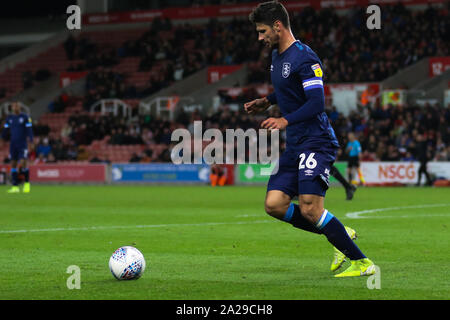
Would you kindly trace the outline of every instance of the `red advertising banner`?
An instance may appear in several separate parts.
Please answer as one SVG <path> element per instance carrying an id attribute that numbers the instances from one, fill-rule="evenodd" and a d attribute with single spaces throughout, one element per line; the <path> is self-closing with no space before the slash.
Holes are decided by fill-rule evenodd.
<path id="1" fill-rule="evenodd" d="M 125 12 L 98 13 L 94 14 L 83 15 L 83 24 L 88 25 L 118 23 L 128 23 L 149 22 L 156 18 L 168 18 L 176 20 L 185 19 L 201 19 L 217 17 L 238 16 L 247 16 L 260 2 L 254 2 L 250 3 L 226 5 L 221 5 L 203 6 L 187 8 L 169 8 L 158 10 L 152 10 Z M 283 3 L 289 12 L 296 12 L 300 11 L 306 7 L 312 7 L 317 10 L 327 7 L 333 7 L 338 10 L 347 9 L 357 6 L 362 7 L 366 7 L 371 4 L 386 5 L 395 5 L 399 0 L 380 0 L 376 1 L 372 0 L 298 0 L 296 1 L 287 1 Z M 405 6 L 418 5 L 425 5 L 428 3 L 442 3 L 442 0 L 407 0 L 402 2 Z"/>
<path id="2" fill-rule="evenodd" d="M 223 66 L 221 65 L 219 66 L 212 66 L 208 67 L 208 83 L 212 83 L 216 82 L 220 80 L 225 76 L 234 72 L 235 71 L 239 70 L 242 66 L 243 65 L 227 65 Z"/>
<path id="3" fill-rule="evenodd" d="M 88 72 L 84 71 L 82 72 L 61 72 L 60 77 L 60 87 L 63 88 L 69 85 L 73 82 L 77 80 L 86 76 Z"/>
<path id="4" fill-rule="evenodd" d="M 450 57 L 431 57 L 433 58 L 429 58 L 429 77 L 432 77 L 437 76 L 441 74 L 447 70 L 450 69 Z"/>
<path id="5" fill-rule="evenodd" d="M 41 165 L 32 165 L 29 167 L 30 171 L 30 182 L 100 182 L 98 183 L 106 182 L 106 165 L 104 164 L 51 164 L 43 164 Z M 5 165 L 0 165 L 0 171 L 7 172 L 9 171 L 9 166 Z"/>

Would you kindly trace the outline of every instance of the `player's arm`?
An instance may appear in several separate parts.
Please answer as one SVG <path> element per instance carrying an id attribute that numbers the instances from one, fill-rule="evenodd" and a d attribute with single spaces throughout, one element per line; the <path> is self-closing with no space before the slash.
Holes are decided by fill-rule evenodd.
<path id="1" fill-rule="evenodd" d="M 27 136 L 30 143 L 34 142 L 33 141 L 33 138 L 32 121 L 31 117 L 28 117 L 28 119 L 25 125 L 27 133 Z"/>
<path id="2" fill-rule="evenodd" d="M 346 153 L 349 153 L 351 151 L 352 147 L 351 143 L 349 141 L 346 146 Z"/>
<path id="3" fill-rule="evenodd" d="M 8 136 L 9 128 L 9 126 L 8 121 L 6 121 L 2 129 L 2 131 L 1 135 L 2 139 L 6 140 Z"/>
<path id="4" fill-rule="evenodd" d="M 357 146 L 358 154 L 358 158 L 361 159 L 362 155 L 362 148 L 360 143 L 358 141 Z"/>
<path id="5" fill-rule="evenodd" d="M 277 100 L 275 91 L 272 92 L 272 93 L 267 96 L 266 95 L 266 100 L 270 102 L 270 105 L 274 105 L 277 104 Z"/>
<path id="6" fill-rule="evenodd" d="M 266 97 L 257 99 L 244 104 L 244 107 L 247 113 L 251 114 L 254 113 L 264 112 L 266 110 L 272 105 L 276 103 L 276 97 L 274 97 L 274 93 L 271 94 Z"/>
<path id="7" fill-rule="evenodd" d="M 293 124 L 309 120 L 315 117 L 325 111 L 325 100 L 322 76 L 323 76 L 319 63 L 314 63 L 309 61 L 309 62 L 303 64 L 300 68 L 299 75 L 302 80 L 303 89 L 306 97 L 306 101 L 300 108 L 284 117 L 288 122 L 289 124 Z"/>

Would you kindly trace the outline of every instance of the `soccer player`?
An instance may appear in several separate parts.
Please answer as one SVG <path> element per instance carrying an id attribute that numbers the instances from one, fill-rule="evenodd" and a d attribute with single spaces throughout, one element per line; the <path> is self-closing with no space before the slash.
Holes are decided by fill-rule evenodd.
<path id="1" fill-rule="evenodd" d="M 24 193 L 30 193 L 29 172 L 27 165 L 28 150 L 27 139 L 31 144 L 33 140 L 32 123 L 31 118 L 26 114 L 21 112 L 19 102 L 11 102 L 12 112 L 6 119 L 2 133 L 2 137 L 5 139 L 9 130 L 10 134 L 10 154 L 11 166 L 12 188 L 8 190 L 8 193 L 19 193 L 18 164 L 20 164 L 21 172 L 25 178 L 25 182 L 23 188 Z"/>
<path id="2" fill-rule="evenodd" d="M 349 182 L 352 183 L 353 175 L 353 171 L 356 170 L 361 184 L 366 183 L 360 168 L 360 159 L 362 151 L 361 146 L 359 142 L 356 138 L 354 132 L 349 132 L 348 135 L 349 142 L 347 143 L 346 150 L 349 156 L 347 169 L 348 177 Z"/>
<path id="3" fill-rule="evenodd" d="M 422 173 L 423 174 L 425 174 L 426 179 L 426 183 L 427 187 L 432 185 L 432 180 L 429 173 L 428 174 L 427 165 L 428 161 L 430 161 L 433 157 L 432 153 L 427 144 L 426 138 L 423 134 L 419 134 L 417 137 L 417 145 L 416 149 L 417 159 L 419 160 L 420 164 L 418 171 L 418 179 L 416 185 L 417 186 L 421 186 Z"/>
<path id="4" fill-rule="evenodd" d="M 320 59 L 307 45 L 295 39 L 290 28 L 289 16 L 284 6 L 276 1 L 260 3 L 249 16 L 250 21 L 255 25 L 259 40 L 272 48 L 271 80 L 275 91 L 266 97 L 253 100 L 243 105 L 248 113 L 265 111 L 270 105 L 278 104 L 282 114 L 280 118 L 269 118 L 262 122 L 261 127 L 271 130 L 286 130 L 286 148 L 279 160 L 278 170 L 270 176 L 265 201 L 265 209 L 268 214 L 301 229 L 326 236 L 328 240 L 335 248 L 335 259 L 332 263 L 331 270 L 338 270 L 347 256 L 351 261 L 351 266 L 334 277 L 345 277 L 375 274 L 375 267 L 372 261 L 367 258 L 356 245 L 352 239 L 355 235 L 354 230 L 347 228 L 329 211 L 324 208 L 324 199 L 328 184 L 330 169 L 335 159 L 339 145 L 325 112 L 322 65 Z M 292 203 L 292 198 L 298 194 L 299 205 Z"/>
<path id="5" fill-rule="evenodd" d="M 220 186 L 224 186 L 226 183 L 227 177 L 223 167 L 220 166 L 216 164 L 213 164 L 211 167 L 210 179 L 211 185 L 212 186 L 214 187 L 218 185 Z"/>

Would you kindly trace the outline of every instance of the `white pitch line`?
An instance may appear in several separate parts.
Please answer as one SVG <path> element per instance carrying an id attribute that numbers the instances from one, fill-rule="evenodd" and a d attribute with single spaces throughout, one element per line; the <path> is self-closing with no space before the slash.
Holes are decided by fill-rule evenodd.
<path id="1" fill-rule="evenodd" d="M 234 217 L 260 217 L 264 214 L 243 214 L 241 215 L 237 215 Z"/>
<path id="2" fill-rule="evenodd" d="M 409 218 L 407 219 L 415 218 L 442 217 L 450 217 L 450 211 L 449 213 L 443 214 L 424 214 L 416 215 L 418 214 L 408 215 L 404 215 L 380 216 L 369 216 L 359 217 L 359 219 L 377 219 L 396 218 Z"/>
<path id="3" fill-rule="evenodd" d="M 32 229 L 6 230 L 0 230 L 0 234 L 28 233 L 47 232 L 70 231 L 89 231 L 98 230 L 121 229 L 146 228 L 163 228 L 172 227 L 195 226 L 208 226 L 231 225 L 253 224 L 258 223 L 272 223 L 276 221 L 268 220 L 257 220 L 255 221 L 220 222 L 211 222 L 187 224 L 165 224 L 145 225 L 123 226 L 100 226 L 82 227 L 54 228 Z M 416 215 L 389 216 L 371 217 L 361 216 L 362 214 L 406 209 L 422 208 L 441 207 L 450 206 L 450 204 L 432 204 L 428 205 L 424 205 L 406 206 L 372 209 L 347 213 L 345 217 L 354 219 L 369 218 L 400 218 L 419 217 Z M 421 217 L 442 216 L 448 216 L 448 214 L 440 214 L 436 215 L 431 214 L 427 215 L 420 215 Z M 241 215 L 241 217 L 250 217 L 255 215 Z"/>
<path id="4" fill-rule="evenodd" d="M 262 223 L 269 223 L 274 222 L 269 220 L 257 220 L 255 221 L 248 221 L 226 222 L 211 222 L 188 224 L 172 224 L 144 225 L 122 226 L 103 226 L 81 227 L 55 228 L 33 229 L 7 230 L 0 230 L 0 234 L 26 233 L 46 232 L 69 231 L 88 231 L 97 230 L 120 229 L 148 228 L 160 228 L 190 226 L 208 226 L 231 225 L 249 224 Z"/>
<path id="5" fill-rule="evenodd" d="M 404 206 L 394 207 L 384 208 L 380 208 L 365 210 L 347 213 L 345 217 L 355 219 L 367 218 L 371 218 L 373 217 L 369 217 L 361 216 L 362 214 L 380 212 L 399 210 L 408 209 L 426 208 L 450 206 L 449 202 L 446 204 L 434 204 L 424 205 Z M 406 216 L 401 216 L 404 217 Z"/>

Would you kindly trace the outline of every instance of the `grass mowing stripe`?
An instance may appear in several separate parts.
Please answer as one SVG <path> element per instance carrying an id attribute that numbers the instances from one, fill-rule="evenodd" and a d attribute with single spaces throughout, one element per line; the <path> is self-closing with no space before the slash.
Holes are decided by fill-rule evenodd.
<path id="1" fill-rule="evenodd" d="M 68 231 L 93 231 L 97 230 L 120 229 L 147 228 L 157 228 L 178 227 L 189 226 L 187 227 L 196 226 L 206 226 L 229 225 L 254 224 L 261 223 L 272 223 L 276 221 L 264 220 L 257 220 L 255 221 L 248 221 L 226 222 L 210 222 L 204 223 L 182 224 L 169 224 L 147 225 L 121 226 L 97 226 L 87 227 L 65 228 L 54 228 L 38 229 L 6 230 L 0 230 L 0 234 L 21 233 L 47 232 Z"/>
<path id="2" fill-rule="evenodd" d="M 0 186 L 0 222 L 2 246 L 0 264 L 7 268 L 0 277 L 0 299 L 121 299 L 157 300 L 164 299 L 251 299 L 440 299 L 449 300 L 450 286 L 445 277 L 450 267 L 448 252 L 450 216 L 435 217 L 449 212 L 449 208 L 440 205 L 443 201 L 448 202 L 448 188 L 359 188 L 352 201 L 346 201 L 344 188 L 329 188 L 325 207 L 359 233 L 358 246 L 381 269 L 381 290 L 367 289 L 367 277 L 335 279 L 329 269 L 334 250 L 325 237 L 302 231 L 265 215 L 264 208 L 265 186 L 237 186 L 222 188 L 179 186 L 49 186 L 35 185 L 31 194 L 11 196 L 5 192 L 7 188 Z M 114 279 L 108 268 L 108 261 L 112 252 L 122 245 L 135 245 L 145 256 L 149 266 L 139 281 L 121 282 Z M 70 275 L 66 271 L 69 265 L 78 265 L 81 271 L 81 290 L 68 290 L 66 283 Z M 386 211 L 362 214 L 369 219 L 348 219 L 346 213 L 380 209 Z M 29 232 L 29 230 L 60 229 L 53 232 Z M 4 233 L 23 229 L 25 233 Z M 386 208 L 404 208 L 389 212 Z M 255 223 L 251 220 L 269 222 L 274 223 Z M 421 209 L 410 206 L 428 206 Z M 98 229 L 115 227 L 120 226 L 116 229 Z M 60 230 L 69 228 L 75 231 Z"/>

